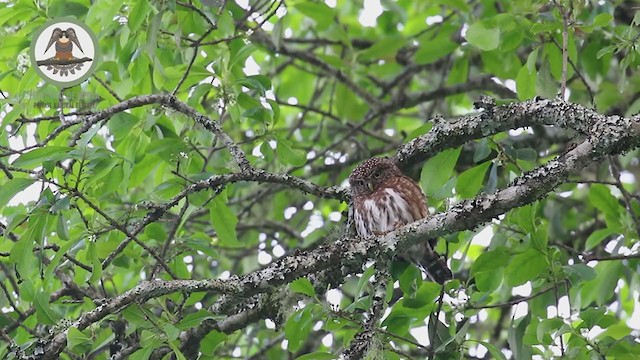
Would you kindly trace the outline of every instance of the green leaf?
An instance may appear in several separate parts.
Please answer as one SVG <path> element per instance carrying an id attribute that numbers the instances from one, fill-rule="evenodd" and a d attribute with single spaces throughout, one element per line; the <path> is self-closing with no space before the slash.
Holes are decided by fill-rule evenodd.
<path id="1" fill-rule="evenodd" d="M 394 55 L 397 51 L 399 49 L 406 45 L 406 41 L 403 37 L 397 36 L 391 36 L 389 37 L 385 37 L 377 41 L 370 47 L 364 50 L 359 53 L 358 58 L 362 61 L 369 61 L 386 57 Z"/>
<path id="2" fill-rule="evenodd" d="M 536 64 L 538 56 L 538 49 L 536 49 L 530 53 L 527 58 L 526 66 L 527 68 L 530 73 L 535 73 L 536 69 Z"/>
<path id="3" fill-rule="evenodd" d="M 68 346 L 72 349 L 78 346 L 87 344 L 92 342 L 92 338 L 84 334 L 79 330 L 75 327 L 70 327 L 67 331 L 67 336 Z"/>
<path id="4" fill-rule="evenodd" d="M 214 355 L 216 349 L 219 345 L 227 340 L 229 336 L 226 334 L 215 330 L 211 330 L 200 342 L 201 350 L 202 353 L 210 356 Z"/>
<path id="5" fill-rule="evenodd" d="M 456 43 L 445 37 L 439 37 L 434 40 L 421 42 L 419 47 L 415 54 L 415 62 L 420 65 L 433 63 L 454 51 L 459 45 Z"/>
<path id="6" fill-rule="evenodd" d="M 78 241 L 70 241 L 63 243 L 60 247 L 59 251 L 56 252 L 53 258 L 47 266 L 45 271 L 44 278 L 43 282 L 46 284 L 51 282 L 53 278 L 54 272 L 58 266 L 58 265 L 62 259 L 67 253 Z"/>
<path id="7" fill-rule="evenodd" d="M 28 278 L 23 280 L 23 281 L 19 286 L 21 299 L 28 302 L 33 302 L 35 298 L 36 294 L 35 288 L 33 282 L 29 279 Z"/>
<path id="8" fill-rule="evenodd" d="M 531 313 L 528 313 L 525 317 L 520 320 L 516 326 L 514 321 L 512 317 L 510 329 L 508 331 L 508 341 L 509 347 L 513 353 L 513 358 L 520 360 L 530 360 L 532 357 L 532 349 L 530 345 L 524 343 L 524 338 L 525 332 L 531 320 Z"/>
<path id="9" fill-rule="evenodd" d="M 59 238 L 63 240 L 69 240 L 69 235 L 67 222 L 64 216 L 62 215 L 57 216 L 56 232 Z"/>
<path id="10" fill-rule="evenodd" d="M 496 191 L 498 178 L 497 180 L 497 174 L 498 162 L 493 162 L 493 163 L 490 169 L 489 176 L 486 183 L 483 191 L 486 193 L 490 194 Z"/>
<path id="11" fill-rule="evenodd" d="M 537 226 L 535 231 L 531 233 L 531 248 L 537 250 L 543 254 L 547 254 L 549 250 L 548 243 L 548 223 L 544 222 Z"/>
<path id="12" fill-rule="evenodd" d="M 428 160 L 423 167 L 421 175 L 421 184 L 428 197 L 433 196 L 444 187 L 444 186 L 450 179 L 459 156 L 461 149 L 461 147 L 454 149 L 448 149 L 441 152 Z"/>
<path id="13" fill-rule="evenodd" d="M 130 306 L 125 308 L 122 312 L 123 317 L 129 322 L 133 325 L 137 327 L 144 327 L 148 322 L 147 318 L 140 307 Z"/>
<path id="14" fill-rule="evenodd" d="M 603 48 L 598 51 L 597 56 L 596 54 L 597 59 L 599 59 L 606 55 L 610 53 L 612 53 L 617 49 L 617 45 L 611 45 Z"/>
<path id="15" fill-rule="evenodd" d="M 477 22 L 469 26 L 465 36 L 468 42 L 482 50 L 487 51 L 494 50 L 499 46 L 500 42 L 500 28 L 489 28 L 485 23 L 481 22 Z"/>
<path id="16" fill-rule="evenodd" d="M 172 159 L 178 154 L 183 151 L 187 151 L 187 146 L 181 139 L 169 138 L 163 138 L 165 139 L 156 140 L 150 143 L 146 149 L 146 153 L 151 154 L 158 154 L 162 160 L 170 163 Z"/>
<path id="17" fill-rule="evenodd" d="M 128 358 L 131 360 L 148 360 L 155 349 L 161 346 L 162 342 L 157 335 L 147 330 L 142 330 L 142 338 L 140 344 L 142 348 L 134 353 Z"/>
<path id="18" fill-rule="evenodd" d="M 525 100 L 533 98 L 536 94 L 536 72 L 528 69 L 526 65 L 519 70 L 516 79 L 516 88 L 519 100 Z"/>
<path id="19" fill-rule="evenodd" d="M 97 253 L 95 241 L 88 241 L 87 256 L 91 263 L 92 269 L 91 275 L 89 279 L 87 283 L 94 284 L 98 282 L 102 275 L 102 265 Z"/>
<path id="20" fill-rule="evenodd" d="M 69 210 L 70 206 L 70 197 L 68 196 L 64 196 L 56 201 L 50 208 L 50 212 L 55 213 L 65 210 Z"/>
<path id="21" fill-rule="evenodd" d="M 233 35 L 235 31 L 235 27 L 234 20 L 230 11 L 226 10 L 221 12 L 216 24 L 218 29 L 223 37 L 229 37 Z"/>
<path id="22" fill-rule="evenodd" d="M 415 323 L 419 323 L 424 324 L 424 319 L 432 312 L 436 305 L 434 301 L 428 302 L 425 306 L 418 308 L 407 308 L 402 302 L 393 306 L 390 313 L 382 322 L 382 326 L 386 326 L 388 331 L 401 336 L 408 334 L 410 327 Z"/>
<path id="23" fill-rule="evenodd" d="M 476 280 L 476 285 L 480 291 L 492 291 L 498 288 L 502 281 L 503 268 L 506 266 L 510 258 L 509 255 L 504 247 L 499 247 L 494 250 L 482 253 L 473 263 L 471 267 L 471 274 Z"/>
<path id="24" fill-rule="evenodd" d="M 34 239 L 28 236 L 21 236 L 18 242 L 14 243 L 11 249 L 9 259 L 16 265 L 16 269 L 20 277 L 26 277 L 37 267 L 36 263 L 37 259 L 33 256 L 33 250 L 35 243 Z"/>
<path id="25" fill-rule="evenodd" d="M 603 240 L 617 232 L 612 229 L 606 228 L 604 229 L 600 229 L 595 231 L 589 235 L 586 241 L 585 246 L 585 251 L 588 251 L 599 245 Z"/>
<path id="26" fill-rule="evenodd" d="M 237 80 L 236 83 L 238 84 L 257 91 L 262 96 L 264 96 L 266 91 L 271 88 L 271 81 L 266 76 L 260 75 L 253 75 L 251 76 L 245 77 Z"/>
<path id="27" fill-rule="evenodd" d="M 575 264 L 563 266 L 563 268 L 569 277 L 573 278 L 575 282 L 584 281 L 588 281 L 592 280 L 596 277 L 596 273 L 594 269 L 584 264 Z"/>
<path id="28" fill-rule="evenodd" d="M 168 342 L 172 342 L 174 341 L 179 337 L 181 330 L 172 324 L 170 323 L 166 323 L 162 325 L 162 329 L 167 337 Z"/>
<path id="29" fill-rule="evenodd" d="M 459 175 L 456 185 L 456 193 L 460 195 L 461 198 L 470 198 L 475 196 L 482 187 L 482 186 L 487 170 L 492 163 L 491 161 L 487 161 L 465 171 Z"/>
<path id="30" fill-rule="evenodd" d="M 141 25 L 146 18 L 151 9 L 148 0 L 141 0 L 133 3 L 132 9 L 130 14 L 127 20 L 127 24 L 132 33 L 136 33 L 139 29 Z"/>
<path id="31" fill-rule="evenodd" d="M 211 319 L 215 319 L 215 317 L 209 312 L 201 308 L 198 312 L 190 314 L 185 317 L 175 326 L 181 330 L 186 330 L 200 325 L 203 321 Z"/>
<path id="32" fill-rule="evenodd" d="M 491 358 L 494 359 L 506 360 L 507 358 L 506 357 L 497 347 L 490 343 L 483 341 L 468 339 L 470 340 L 466 340 L 466 342 L 475 342 L 485 347 L 491 355 Z"/>
<path id="33" fill-rule="evenodd" d="M 508 263 L 510 258 L 505 247 L 498 247 L 496 249 L 482 253 L 478 258 L 474 260 L 471 266 L 471 274 L 476 274 L 482 272 L 488 272 L 498 269 L 496 268 L 504 267 Z"/>
<path id="34" fill-rule="evenodd" d="M 173 352 L 176 356 L 176 360 L 188 360 L 180 350 L 178 346 L 176 340 L 169 342 L 169 344 Z M 168 325 L 170 324 L 165 324 Z"/>
<path id="35" fill-rule="evenodd" d="M 592 206 L 601 211 L 608 217 L 613 217 L 617 218 L 619 215 L 620 206 L 617 199 L 612 195 L 610 190 L 606 185 L 598 184 L 592 184 L 589 188 L 589 200 Z"/>
<path id="36" fill-rule="evenodd" d="M 184 240 L 184 244 L 190 248 L 195 250 L 200 251 L 214 259 L 218 259 L 220 255 L 214 247 L 212 242 L 210 238 L 205 234 L 201 232 L 200 233 L 196 233 L 190 238 Z"/>
<path id="37" fill-rule="evenodd" d="M 514 29 L 516 30 L 506 32 L 501 34 L 501 41 L 499 47 L 500 51 L 503 52 L 512 51 L 516 49 L 521 44 L 525 37 L 525 32 L 520 28 Z"/>
<path id="38" fill-rule="evenodd" d="M 298 351 L 307 339 L 313 323 L 312 319 L 313 317 L 311 313 L 311 306 L 306 306 L 306 307 L 297 311 L 287 319 L 284 327 L 285 337 L 288 341 L 288 350 L 294 353 Z"/>
<path id="39" fill-rule="evenodd" d="M 536 329 L 536 336 L 538 341 L 545 345 L 551 345 L 553 341 L 550 334 L 551 334 L 557 330 L 561 327 L 563 323 L 561 319 L 554 317 L 556 318 L 545 319 L 541 321 L 538 325 Z"/>
<path id="40" fill-rule="evenodd" d="M 274 125 L 275 126 L 278 122 L 280 118 L 280 109 L 279 104 L 275 101 L 270 99 L 266 99 L 267 102 L 270 106 L 272 110 L 273 115 L 272 116 L 272 125 Z"/>
<path id="41" fill-rule="evenodd" d="M 295 9 L 296 9 L 306 16 L 314 20 L 317 24 L 316 31 L 323 31 L 332 23 L 335 16 L 334 10 L 323 2 L 312 2 L 304 1 L 306 2 L 301 2 L 294 5 Z"/>
<path id="42" fill-rule="evenodd" d="M 473 162 L 478 163 L 483 160 L 491 154 L 491 148 L 489 147 L 487 138 L 483 138 L 476 143 L 475 152 L 474 150 Z"/>
<path id="43" fill-rule="evenodd" d="M 606 314 L 606 310 L 603 308 L 588 308 L 580 312 L 580 318 L 584 322 L 579 326 L 582 327 L 591 328 L 595 326 L 598 326 L 602 328 L 606 328 L 618 322 L 614 316 Z"/>
<path id="44" fill-rule="evenodd" d="M 116 139 L 121 139 L 131 134 L 132 128 L 141 120 L 131 114 L 124 112 L 114 114 L 107 124 L 109 131 L 114 135 Z"/>
<path id="45" fill-rule="evenodd" d="M 5 115 L 0 123 L 0 125 L 6 126 L 6 124 L 9 124 L 13 122 L 17 119 L 23 114 L 24 110 L 23 106 L 19 104 L 15 104 L 12 110 Z M 3 77 L 7 75 L 11 73 L 10 72 L 6 72 L 1 74 L 0 76 Z"/>
<path id="46" fill-rule="evenodd" d="M 229 62 L 228 68 L 231 69 L 238 64 L 243 64 L 246 59 L 257 49 L 255 45 L 251 44 L 248 44 L 243 46 L 236 51 L 232 52 Z"/>
<path id="47" fill-rule="evenodd" d="M 248 118 L 256 120 L 261 123 L 270 124 L 272 119 L 271 118 L 271 113 L 261 105 L 253 108 L 249 109 L 242 113 L 242 116 Z"/>
<path id="48" fill-rule="evenodd" d="M 514 215 L 517 215 L 516 220 L 517 218 L 518 225 L 527 233 L 533 233 L 536 228 L 536 222 L 537 202 L 532 204 L 526 205 L 519 208 L 515 211 Z"/>
<path id="49" fill-rule="evenodd" d="M 37 13 L 31 8 L 27 7 L 15 6 L 10 6 L 12 7 L 7 7 L 0 9 L 0 25 L 7 23 L 11 24 L 17 21 L 26 20 L 30 17 L 36 15 L 37 17 Z"/>
<path id="50" fill-rule="evenodd" d="M 403 307 L 414 309 L 418 309 L 423 307 L 429 304 L 433 304 L 438 296 L 441 289 L 441 285 L 433 282 L 427 281 L 429 282 L 423 282 L 419 289 L 411 296 L 403 298 L 402 303 Z"/>
<path id="51" fill-rule="evenodd" d="M 613 15 L 612 15 L 608 13 L 599 13 L 594 19 L 593 24 L 596 26 L 602 27 L 608 25 L 613 19 Z"/>
<path id="52" fill-rule="evenodd" d="M 294 281 L 289 284 L 290 289 L 294 292 L 304 294 L 310 297 L 314 297 L 316 295 L 315 292 L 314 288 L 310 281 L 306 278 L 301 278 Z"/>
<path id="53" fill-rule="evenodd" d="M 281 137 L 277 137 L 277 145 L 276 152 L 281 160 L 285 163 L 295 166 L 301 166 L 305 164 L 306 158 L 303 152 L 299 150 L 293 149 L 290 142 Z"/>
<path id="54" fill-rule="evenodd" d="M 16 194 L 25 189 L 36 181 L 35 179 L 21 178 L 14 178 L 5 183 L 0 186 L 0 208 L 5 207 L 8 203 Z"/>
<path id="55" fill-rule="evenodd" d="M 618 261 L 606 261 L 598 263 L 595 268 L 597 276 L 593 280 L 583 283 L 581 291 L 581 307 L 584 308 L 591 305 L 594 301 L 599 306 L 603 305 L 616 294 L 614 291 L 620 278 L 620 273 L 622 269 L 622 263 Z"/>
<path id="56" fill-rule="evenodd" d="M 535 250 L 532 249 L 513 257 L 505 272 L 505 281 L 507 285 L 512 286 L 522 285 L 528 281 L 536 279 L 541 273 L 548 269 L 548 265 L 545 256 Z"/>
<path id="57" fill-rule="evenodd" d="M 70 157 L 68 154 L 73 149 L 65 146 L 46 146 L 44 147 L 35 149 L 23 154 L 11 164 L 12 166 L 31 169 L 37 166 L 42 166 L 45 161 L 58 161 L 66 159 Z"/>
<path id="58" fill-rule="evenodd" d="M 433 122 L 429 122 L 415 129 L 406 137 L 405 142 L 405 143 L 408 142 L 413 139 L 423 135 L 429 132 L 433 126 Z"/>
<path id="59" fill-rule="evenodd" d="M 48 325 L 52 325 L 56 324 L 59 318 L 51 309 L 49 303 L 49 294 L 44 292 L 40 292 L 36 294 L 34 303 L 36 310 L 36 316 L 39 323 Z"/>
<path id="60" fill-rule="evenodd" d="M 375 272 L 375 266 L 371 265 L 364 272 L 358 281 L 355 291 L 355 294 L 356 298 L 361 296 L 363 292 L 364 287 L 369 283 L 369 279 L 372 277 Z"/>
<path id="61" fill-rule="evenodd" d="M 409 266 L 406 266 L 404 271 L 402 272 L 398 278 L 399 284 L 401 289 L 405 296 L 412 296 L 419 289 L 423 282 L 422 277 L 422 272 L 415 265 L 409 264 Z M 374 266 L 369 267 L 374 269 Z"/>
<path id="62" fill-rule="evenodd" d="M 242 243 L 237 240 L 236 227 L 238 220 L 234 212 L 226 205 L 226 194 L 222 193 L 213 198 L 213 200 L 209 203 L 211 223 L 216 232 L 219 241 L 222 246 L 235 247 L 242 246 Z"/>
<path id="63" fill-rule="evenodd" d="M 522 149 L 517 149 L 516 152 L 516 157 L 519 159 L 527 161 L 534 161 L 537 159 L 537 155 L 536 151 L 530 148 L 524 148 Z"/>

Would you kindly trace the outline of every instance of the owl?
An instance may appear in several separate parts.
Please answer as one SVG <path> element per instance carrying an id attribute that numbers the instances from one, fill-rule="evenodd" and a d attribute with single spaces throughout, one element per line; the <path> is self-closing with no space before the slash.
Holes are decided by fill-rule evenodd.
<path id="1" fill-rule="evenodd" d="M 384 234 L 394 230 L 399 227 L 424 218 L 428 216 L 427 199 L 418 184 L 411 178 L 403 174 L 393 161 L 388 158 L 372 158 L 363 162 L 353 170 L 349 177 L 352 199 L 352 207 L 350 211 L 358 236 L 365 239 Z M 432 248 L 435 243 L 433 239 L 412 246 L 406 253 L 400 255 L 400 257 L 416 264 L 424 271 L 431 280 L 442 284 L 453 277 L 446 264 Z"/>
<path id="2" fill-rule="evenodd" d="M 74 43 L 79 49 L 82 53 L 82 48 L 75 32 L 74 28 L 68 28 L 67 30 L 63 30 L 59 28 L 55 28 L 52 33 L 51 37 L 45 50 L 45 53 L 55 42 L 55 48 L 56 52 L 55 59 L 58 60 L 70 60 L 74 58 L 72 54 L 73 47 Z"/>

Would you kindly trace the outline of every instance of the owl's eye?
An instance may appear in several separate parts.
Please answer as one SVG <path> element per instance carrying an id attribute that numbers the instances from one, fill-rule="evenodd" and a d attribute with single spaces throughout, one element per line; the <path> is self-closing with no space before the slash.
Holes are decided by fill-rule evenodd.
<path id="1" fill-rule="evenodd" d="M 375 172 L 373 175 L 374 178 L 379 179 L 381 176 L 381 172 L 377 171 L 379 172 Z"/>
<path id="2" fill-rule="evenodd" d="M 361 186 L 365 186 L 365 181 L 363 180 L 358 180 L 357 185 Z"/>

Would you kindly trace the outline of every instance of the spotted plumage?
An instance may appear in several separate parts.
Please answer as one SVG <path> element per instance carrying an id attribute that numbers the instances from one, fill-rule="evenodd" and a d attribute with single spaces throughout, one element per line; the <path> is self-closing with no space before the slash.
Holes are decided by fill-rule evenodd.
<path id="1" fill-rule="evenodd" d="M 424 218 L 428 216 L 428 209 L 426 197 L 416 182 L 408 176 L 404 175 L 390 158 L 372 158 L 365 161 L 354 169 L 349 177 L 352 196 L 352 215 L 357 234 L 363 238 L 369 238 L 387 233 L 399 227 Z M 405 259 L 415 263 L 423 269 L 432 280 L 442 283 L 451 277 L 451 273 L 442 259 L 432 249 L 431 241 L 425 241 L 411 247 L 408 252 L 400 256 Z"/>

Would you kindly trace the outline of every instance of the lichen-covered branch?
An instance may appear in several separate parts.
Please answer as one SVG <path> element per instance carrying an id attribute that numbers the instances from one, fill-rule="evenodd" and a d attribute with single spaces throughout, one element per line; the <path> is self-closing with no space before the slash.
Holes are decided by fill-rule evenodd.
<path id="1" fill-rule="evenodd" d="M 484 111 L 454 119 L 441 120 L 437 121 L 428 133 L 412 140 L 398 149 L 396 156 L 398 162 L 405 167 L 424 160 L 447 148 L 453 148 L 464 144 L 469 141 L 512 129 L 540 125 L 553 125 L 566 129 L 576 131 L 584 135 L 589 135 L 601 137 L 603 142 L 600 146 L 610 147 L 607 138 L 618 139 L 617 135 L 627 131 L 631 133 L 637 132 L 640 125 L 637 118 L 625 118 L 618 116 L 605 116 L 580 105 L 568 103 L 561 100 L 534 99 L 527 101 L 498 106 L 489 101 L 477 102 L 476 106 L 485 110 Z M 616 148 L 612 148 L 613 154 L 625 150 L 623 143 Z"/>
<path id="2" fill-rule="evenodd" d="M 373 294 L 371 310 L 361 332 L 356 334 L 349 347 L 342 353 L 341 358 L 347 360 L 356 360 L 365 358 L 368 352 L 372 350 L 376 337 L 376 326 L 383 314 L 385 304 L 386 288 L 390 275 L 386 269 L 379 269 L 374 284 L 374 294 Z"/>

